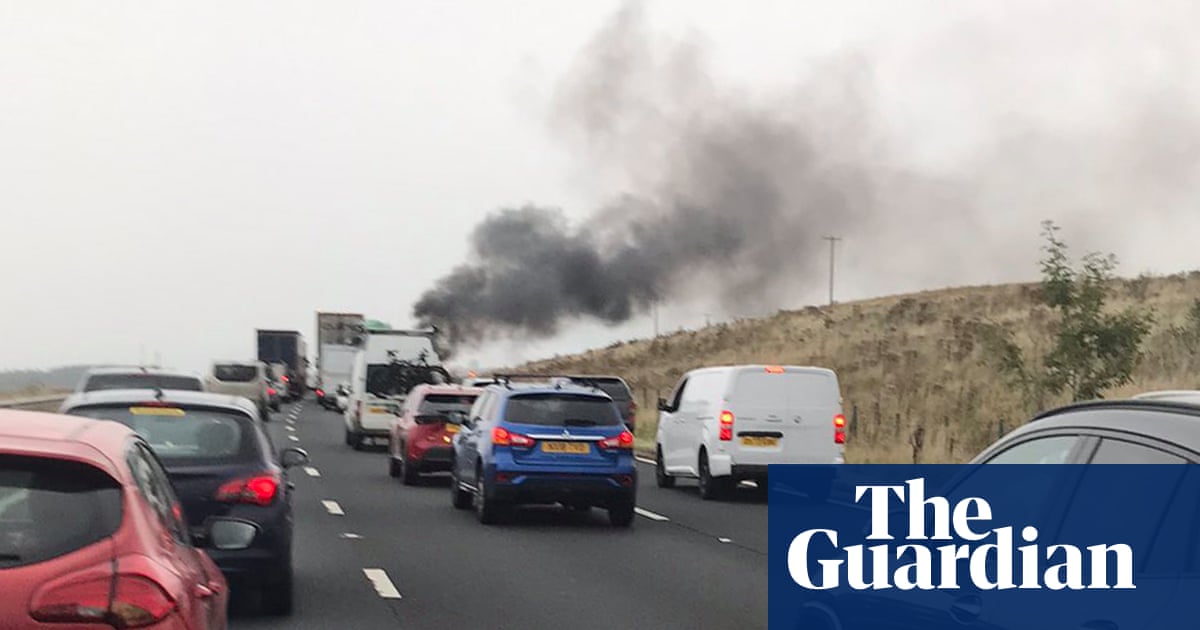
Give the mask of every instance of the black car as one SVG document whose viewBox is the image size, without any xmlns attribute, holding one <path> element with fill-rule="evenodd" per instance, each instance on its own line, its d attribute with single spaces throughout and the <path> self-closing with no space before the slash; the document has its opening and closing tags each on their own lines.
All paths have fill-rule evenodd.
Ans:
<svg viewBox="0 0 1200 630">
<path fill-rule="evenodd" d="M 76 396 L 62 413 L 121 422 L 142 435 L 163 463 L 182 505 L 194 540 L 206 550 L 228 579 L 236 596 L 242 590 L 261 590 L 262 609 L 269 614 L 289 615 L 293 606 L 292 561 L 292 497 L 286 469 L 308 462 L 305 451 L 288 447 L 277 456 L 254 405 L 244 398 L 206 393 L 153 390 L 112 390 Z"/>
<path fill-rule="evenodd" d="M 624 422 L 632 433 L 636 428 L 636 416 L 637 406 L 630 388 L 621 377 L 609 375 L 570 375 L 565 378 L 584 386 L 594 387 L 609 395 L 616 404 Z"/>
</svg>

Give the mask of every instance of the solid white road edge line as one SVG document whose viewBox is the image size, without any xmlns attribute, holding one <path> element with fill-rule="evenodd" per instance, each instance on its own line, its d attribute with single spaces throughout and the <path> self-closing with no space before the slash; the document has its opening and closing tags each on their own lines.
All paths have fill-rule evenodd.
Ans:
<svg viewBox="0 0 1200 630">
<path fill-rule="evenodd" d="M 330 515 L 341 516 L 345 514 L 338 502 L 330 500 L 322 500 L 322 504 Z"/>
<path fill-rule="evenodd" d="M 401 599 L 402 596 L 384 570 L 376 568 L 364 568 L 363 573 L 372 584 L 377 593 L 381 598 L 390 599 Z"/>
<path fill-rule="evenodd" d="M 668 517 L 639 507 L 635 507 L 635 513 L 651 520 L 665 522 L 670 520 Z"/>
<path fill-rule="evenodd" d="M 320 477 L 321 475 L 318 469 L 307 465 L 304 469 L 306 473 L 311 477 Z"/>
</svg>

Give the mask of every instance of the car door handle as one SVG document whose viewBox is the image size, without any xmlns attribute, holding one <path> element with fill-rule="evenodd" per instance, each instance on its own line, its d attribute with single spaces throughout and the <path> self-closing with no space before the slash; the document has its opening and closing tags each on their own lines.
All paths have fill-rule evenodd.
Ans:
<svg viewBox="0 0 1200 630">
<path fill-rule="evenodd" d="M 950 613 L 959 623 L 967 623 L 975 620 L 980 617 L 982 610 L 982 601 L 979 596 L 971 595 L 955 599 L 950 608 Z"/>
</svg>

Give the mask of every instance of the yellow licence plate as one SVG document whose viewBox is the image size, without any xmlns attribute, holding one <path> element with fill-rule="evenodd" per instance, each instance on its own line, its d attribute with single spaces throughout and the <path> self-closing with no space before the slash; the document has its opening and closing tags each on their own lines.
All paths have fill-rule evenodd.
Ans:
<svg viewBox="0 0 1200 630">
<path fill-rule="evenodd" d="M 743 446 L 766 447 L 772 447 L 778 445 L 778 438 L 774 437 L 752 436 L 744 436 L 740 438 Z"/>
<path fill-rule="evenodd" d="M 451 424 L 446 424 L 444 429 L 446 433 L 453 434 L 458 433 L 460 429 L 459 425 Z"/>
<path fill-rule="evenodd" d="M 372 406 L 368 408 L 368 413 L 378 413 L 382 414 L 391 412 L 389 408 L 385 407 L 376 406 Z"/>
<path fill-rule="evenodd" d="M 577 442 L 541 442 L 541 451 L 549 453 L 586 454 L 590 453 L 590 448 L 587 443 Z"/>
</svg>

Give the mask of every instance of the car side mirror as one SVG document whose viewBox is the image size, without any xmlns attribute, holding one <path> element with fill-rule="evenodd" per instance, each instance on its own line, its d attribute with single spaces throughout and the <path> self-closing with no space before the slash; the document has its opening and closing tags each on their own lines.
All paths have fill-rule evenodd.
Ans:
<svg viewBox="0 0 1200 630">
<path fill-rule="evenodd" d="M 657 409 L 660 411 L 668 412 L 672 411 L 667 400 L 664 398 L 659 398 L 657 402 Z"/>
<path fill-rule="evenodd" d="M 422 414 L 415 416 L 414 421 L 419 425 L 428 425 L 442 423 L 446 423 L 450 420 L 446 416 L 438 414 Z"/>
<path fill-rule="evenodd" d="M 236 550 L 248 548 L 253 542 L 259 531 L 258 526 L 251 522 L 238 519 L 218 518 L 207 521 L 204 525 L 200 543 L 205 547 L 221 550 Z"/>
<path fill-rule="evenodd" d="M 282 450 L 280 454 L 280 464 L 286 469 L 288 469 L 309 463 L 309 456 L 307 452 L 302 449 L 293 447 L 289 447 Z"/>
</svg>

